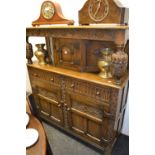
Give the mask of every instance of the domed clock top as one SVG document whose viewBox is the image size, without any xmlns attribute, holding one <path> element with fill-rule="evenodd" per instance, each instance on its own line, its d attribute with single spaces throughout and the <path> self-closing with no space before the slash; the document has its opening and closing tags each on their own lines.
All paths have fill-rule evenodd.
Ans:
<svg viewBox="0 0 155 155">
<path fill-rule="evenodd" d="M 129 12 L 128 8 L 123 7 L 123 5 L 117 0 L 88 0 L 84 3 L 83 7 L 79 11 L 79 24 L 83 25 L 94 24 L 100 24 L 104 23 L 109 24 L 127 24 L 128 22 L 128 12 Z"/>
<path fill-rule="evenodd" d="M 62 12 L 60 4 L 59 4 L 53 0 L 47 0 L 42 3 L 40 11 L 40 15 L 38 19 L 32 22 L 32 26 L 44 25 L 57 24 L 64 24 L 73 25 L 74 23 L 74 21 L 72 20 L 68 20 L 70 19 L 65 18 Z"/>
</svg>

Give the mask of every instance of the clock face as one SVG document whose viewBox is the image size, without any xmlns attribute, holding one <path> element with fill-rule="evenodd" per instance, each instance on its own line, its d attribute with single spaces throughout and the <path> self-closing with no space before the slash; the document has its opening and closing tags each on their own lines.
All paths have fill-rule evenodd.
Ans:
<svg viewBox="0 0 155 155">
<path fill-rule="evenodd" d="M 41 9 L 41 12 L 44 18 L 47 19 L 47 20 L 52 18 L 55 12 L 55 10 L 54 5 L 50 2 L 46 1 L 48 2 L 44 2 Z"/>
<path fill-rule="evenodd" d="M 89 2 L 88 11 L 89 17 L 94 21 L 98 22 L 101 21 L 108 15 L 109 11 L 109 4 L 107 0 L 92 0 Z"/>
</svg>

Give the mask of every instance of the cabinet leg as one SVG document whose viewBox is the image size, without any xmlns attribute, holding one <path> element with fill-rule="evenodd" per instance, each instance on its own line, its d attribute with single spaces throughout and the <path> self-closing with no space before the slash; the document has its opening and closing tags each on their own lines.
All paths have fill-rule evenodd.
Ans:
<svg viewBox="0 0 155 155">
<path fill-rule="evenodd" d="M 105 150 L 103 155 L 112 155 L 112 147 L 110 146 L 108 146 Z"/>
</svg>

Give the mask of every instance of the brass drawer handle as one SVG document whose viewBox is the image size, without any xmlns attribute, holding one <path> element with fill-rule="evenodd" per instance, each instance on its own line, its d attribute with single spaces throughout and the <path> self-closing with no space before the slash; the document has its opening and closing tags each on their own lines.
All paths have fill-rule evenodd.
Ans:
<svg viewBox="0 0 155 155">
<path fill-rule="evenodd" d="M 71 84 L 71 88 L 74 88 L 75 85 L 73 84 Z"/>
</svg>

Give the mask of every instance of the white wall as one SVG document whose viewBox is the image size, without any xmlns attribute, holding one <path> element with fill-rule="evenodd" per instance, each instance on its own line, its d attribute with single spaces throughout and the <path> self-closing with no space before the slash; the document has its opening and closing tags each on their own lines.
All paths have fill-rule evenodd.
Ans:
<svg viewBox="0 0 155 155">
<path fill-rule="evenodd" d="M 74 20 L 76 25 L 78 24 L 78 10 L 80 10 L 85 2 L 87 1 L 85 0 L 69 1 L 68 3 L 68 0 L 56 0 L 61 6 L 62 7 L 62 11 L 65 17 L 69 19 L 73 19 Z M 43 1 L 44 0 L 31 1 L 33 0 L 27 0 L 28 5 L 26 6 L 29 6 L 27 13 L 27 16 L 25 18 L 27 24 L 26 27 L 31 26 L 32 21 L 36 20 L 38 17 L 40 13 L 40 6 Z M 123 123 L 122 133 L 126 135 L 129 135 L 129 102 L 127 102 L 127 107 L 124 119 L 124 125 Z M 123 5 L 128 7 L 129 6 L 128 1 L 130 0 L 120 0 L 120 1 Z M 31 91 L 30 85 L 29 82 L 28 75 L 27 77 L 27 84 L 26 89 L 27 91 Z M 36 42 L 32 39 L 31 41 L 35 43 Z M 38 40 L 41 41 L 43 40 Z M 34 49 L 35 51 L 35 46 Z"/>
</svg>

